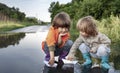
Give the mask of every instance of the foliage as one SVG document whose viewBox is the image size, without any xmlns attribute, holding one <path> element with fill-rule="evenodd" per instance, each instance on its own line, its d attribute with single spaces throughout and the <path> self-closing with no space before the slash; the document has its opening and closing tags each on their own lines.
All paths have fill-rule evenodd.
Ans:
<svg viewBox="0 0 120 73">
<path fill-rule="evenodd" d="M 98 21 L 98 25 L 97 25 L 99 29 L 99 31 L 103 32 L 104 33 L 110 37 L 113 43 L 115 43 L 116 40 L 117 42 L 120 37 L 120 29 L 119 31 L 120 27 L 120 17 L 116 16 L 116 17 L 112 15 L 110 17 L 106 19 L 102 19 L 101 21 Z"/>
<path fill-rule="evenodd" d="M 109 0 L 111 1 L 107 0 L 73 0 L 69 3 L 65 4 L 59 4 L 59 2 L 52 2 L 49 8 L 49 12 L 51 13 L 51 18 L 53 19 L 54 16 L 59 12 L 63 11 L 67 12 L 70 16 L 72 20 L 75 19 L 73 20 L 78 20 L 80 18 L 84 16 L 90 15 L 96 18 L 96 19 L 100 19 L 109 17 L 111 14 L 112 13 L 114 15 L 119 15 L 120 11 L 120 0 Z"/>
<path fill-rule="evenodd" d="M 37 18 L 33 17 L 27 17 L 25 20 L 25 21 L 35 23 L 37 24 L 38 22 Z"/>
<path fill-rule="evenodd" d="M 26 16 L 25 13 L 19 11 L 19 8 L 11 7 L 13 8 L 11 8 L 4 4 L 0 3 L 0 21 L 17 21 L 24 22 L 28 22 L 36 24 L 40 24 L 37 22 L 39 22 L 37 18 L 33 17 L 24 17 Z M 41 22 L 43 22 L 42 20 Z"/>
<path fill-rule="evenodd" d="M 19 21 L 23 21 L 25 19 L 25 14 L 22 12 L 19 11 L 19 8 L 15 8 L 15 7 L 13 7 L 11 8 L 5 5 L 5 4 L 0 3 L 0 16 L 3 16 L 1 19 L 1 20 L 9 20 L 12 19 L 12 20 L 19 20 Z M 4 16 L 6 16 L 5 18 Z M 4 16 L 3 16 L 4 15 Z"/>
</svg>

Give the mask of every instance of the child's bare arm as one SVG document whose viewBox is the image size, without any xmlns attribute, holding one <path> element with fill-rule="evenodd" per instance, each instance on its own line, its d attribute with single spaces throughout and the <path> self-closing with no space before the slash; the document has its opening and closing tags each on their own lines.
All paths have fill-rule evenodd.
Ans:
<svg viewBox="0 0 120 73">
<path fill-rule="evenodd" d="M 82 42 L 82 40 L 80 36 L 79 39 L 78 37 L 72 46 L 69 53 L 67 57 L 69 57 L 66 59 L 71 60 L 75 59 L 75 56 L 74 56 L 76 52 L 76 51 Z"/>
<path fill-rule="evenodd" d="M 52 65 L 54 64 L 54 51 L 50 51 L 50 57 L 49 64 Z"/>
<path fill-rule="evenodd" d="M 49 46 L 49 50 L 50 56 L 49 64 L 52 65 L 54 64 L 54 56 L 55 46 Z"/>
<path fill-rule="evenodd" d="M 60 33 L 58 39 L 58 45 L 61 45 L 62 43 L 62 36 L 64 36 L 68 33 Z"/>
</svg>

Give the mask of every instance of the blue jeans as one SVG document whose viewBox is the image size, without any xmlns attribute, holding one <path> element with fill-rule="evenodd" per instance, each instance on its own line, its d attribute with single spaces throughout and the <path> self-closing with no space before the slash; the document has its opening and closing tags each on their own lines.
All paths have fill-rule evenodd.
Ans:
<svg viewBox="0 0 120 73">
<path fill-rule="evenodd" d="M 61 59 L 66 57 L 69 52 L 71 47 L 73 43 L 71 40 L 67 40 L 64 46 L 60 48 L 56 45 L 55 44 L 55 49 L 54 54 L 55 56 L 59 56 L 60 61 Z M 45 58 L 46 61 L 49 61 L 50 57 L 49 50 L 47 43 L 45 41 L 44 51 L 46 55 Z"/>
<path fill-rule="evenodd" d="M 107 47 L 101 44 L 101 46 L 100 44 L 97 50 L 97 53 L 92 53 L 88 52 L 90 51 L 90 48 L 84 43 L 83 43 L 79 46 L 79 51 L 80 49 L 81 53 L 90 53 L 91 56 L 95 58 L 101 58 L 103 56 L 109 56 L 110 52 L 110 48 Z"/>
</svg>

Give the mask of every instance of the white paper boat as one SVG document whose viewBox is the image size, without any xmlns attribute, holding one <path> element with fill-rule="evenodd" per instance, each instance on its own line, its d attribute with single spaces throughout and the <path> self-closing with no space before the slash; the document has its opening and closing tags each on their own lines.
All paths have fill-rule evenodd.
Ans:
<svg viewBox="0 0 120 73">
<path fill-rule="evenodd" d="M 79 61 L 72 61 L 64 59 L 62 59 L 65 65 L 66 64 L 75 64 Z"/>
<path fill-rule="evenodd" d="M 52 65 L 49 64 L 49 62 L 44 60 L 45 65 L 47 65 L 49 67 L 57 67 L 57 63 L 55 63 Z"/>
</svg>

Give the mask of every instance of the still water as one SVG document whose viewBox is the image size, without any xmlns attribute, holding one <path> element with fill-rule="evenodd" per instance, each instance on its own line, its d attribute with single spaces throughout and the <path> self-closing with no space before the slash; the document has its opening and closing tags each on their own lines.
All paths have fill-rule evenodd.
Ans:
<svg viewBox="0 0 120 73">
<path fill-rule="evenodd" d="M 44 64 L 43 62 L 44 58 L 44 53 L 41 48 L 41 44 L 42 40 L 44 40 L 47 33 L 47 30 L 43 29 L 45 30 L 43 31 L 42 27 L 40 30 L 39 28 L 39 31 L 32 33 L 14 33 L 4 34 L 0 34 L 1 35 L 0 38 L 0 73 L 42 73 L 42 71 Z"/>
</svg>

